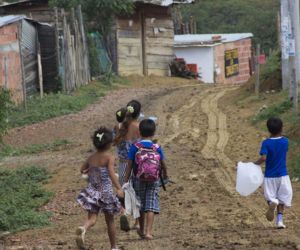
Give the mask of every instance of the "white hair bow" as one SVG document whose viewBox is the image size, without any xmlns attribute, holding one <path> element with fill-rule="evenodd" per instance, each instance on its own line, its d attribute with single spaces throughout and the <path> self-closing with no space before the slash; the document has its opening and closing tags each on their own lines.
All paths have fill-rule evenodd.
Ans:
<svg viewBox="0 0 300 250">
<path fill-rule="evenodd" d="M 134 107 L 130 106 L 128 106 L 127 109 L 128 112 L 132 114 L 133 112 L 134 114 Z"/>
<path fill-rule="evenodd" d="M 99 133 L 95 136 L 100 139 L 98 140 L 101 142 L 104 135 L 104 133 L 100 134 Z"/>
</svg>

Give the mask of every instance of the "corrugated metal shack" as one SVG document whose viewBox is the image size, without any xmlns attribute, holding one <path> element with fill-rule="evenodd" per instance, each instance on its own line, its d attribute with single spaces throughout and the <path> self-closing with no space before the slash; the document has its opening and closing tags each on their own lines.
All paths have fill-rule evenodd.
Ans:
<svg viewBox="0 0 300 250">
<path fill-rule="evenodd" d="M 115 62 L 117 65 L 117 72 L 121 75 L 137 74 L 146 76 L 151 74 L 164 76 L 169 74 L 169 64 L 174 56 L 174 26 L 171 13 L 171 8 L 174 3 L 189 3 L 193 0 L 172 1 L 174 0 L 135 0 L 135 11 L 131 16 L 118 17 L 116 21 L 116 45 Z"/>
<path fill-rule="evenodd" d="M 0 15 L 20 15 L 25 16 L 30 19 L 32 24 L 34 24 L 37 30 L 38 34 L 38 39 L 40 44 L 42 65 L 43 71 L 43 86 L 45 92 L 55 91 L 59 89 L 58 80 L 58 72 L 56 42 L 56 37 L 54 25 L 55 23 L 55 11 L 49 7 L 49 0 L 23 0 L 9 3 L 0 5 Z"/>
<path fill-rule="evenodd" d="M 41 41 L 41 57 L 44 58 L 44 73 L 45 78 L 48 72 L 52 70 L 47 68 L 47 56 L 49 51 L 48 46 L 50 45 L 42 46 L 46 44 L 51 44 L 51 39 L 48 39 L 47 34 L 45 36 L 45 30 L 47 31 L 50 26 L 33 21 L 21 15 L 18 16 L 10 15 L 8 16 L 0 17 L 0 68 L 1 72 L 0 81 L 0 86 L 7 88 L 12 92 L 13 100 L 17 103 L 25 101 L 27 96 L 31 95 L 39 89 L 38 53 L 39 51 L 39 41 Z M 39 33 L 38 31 L 44 31 Z"/>
<path fill-rule="evenodd" d="M 43 76 L 43 81 L 44 91 L 48 92 L 60 89 L 66 92 L 72 92 L 75 88 L 87 83 L 90 81 L 89 62 L 88 48 L 85 33 L 84 25 L 81 11 L 81 7 L 67 13 L 62 9 L 57 9 L 49 7 L 49 0 L 21 0 L 14 3 L 8 3 L 0 6 L 0 14 L 24 14 L 29 18 L 39 22 L 36 27 L 39 35 L 39 41 L 41 49 Z M 46 23 L 50 25 L 40 25 Z"/>
</svg>

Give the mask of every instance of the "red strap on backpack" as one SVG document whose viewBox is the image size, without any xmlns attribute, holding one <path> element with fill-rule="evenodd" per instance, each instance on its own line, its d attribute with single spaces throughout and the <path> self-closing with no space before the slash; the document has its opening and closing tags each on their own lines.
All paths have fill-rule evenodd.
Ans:
<svg viewBox="0 0 300 250">
<path fill-rule="evenodd" d="M 135 143 L 135 146 L 138 148 L 136 149 L 146 148 L 148 147 L 145 147 L 142 143 L 138 142 L 139 143 Z M 153 150 L 156 152 L 158 151 L 159 147 L 159 145 L 157 144 L 153 144 L 151 148 Z"/>
</svg>

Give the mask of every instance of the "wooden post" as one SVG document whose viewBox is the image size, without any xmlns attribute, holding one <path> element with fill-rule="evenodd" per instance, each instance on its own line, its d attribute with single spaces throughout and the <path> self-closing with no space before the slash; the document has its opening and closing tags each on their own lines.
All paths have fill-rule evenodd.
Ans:
<svg viewBox="0 0 300 250">
<path fill-rule="evenodd" d="M 85 79 L 86 85 L 91 79 L 90 72 L 89 57 L 87 43 L 87 41 L 84 26 L 82 11 L 81 5 L 79 5 L 78 8 L 78 13 L 79 23 L 82 39 L 83 44 L 84 60 L 85 68 L 85 72 L 84 77 L 85 75 Z"/>
<path fill-rule="evenodd" d="M 4 78 L 5 82 L 4 87 L 5 85 L 5 90 L 8 90 L 8 81 L 7 77 L 8 79 L 7 68 L 8 70 L 7 62 L 7 58 L 5 55 L 4 60 Z"/>
<path fill-rule="evenodd" d="M 260 66 L 259 62 L 260 50 L 260 44 L 257 44 L 256 53 L 256 65 L 255 70 L 256 68 L 256 77 L 255 92 L 256 95 L 259 95 L 260 87 Z"/>
<path fill-rule="evenodd" d="M 66 62 L 67 62 L 67 45 L 68 47 L 67 40 L 67 22 L 64 10 L 62 8 L 61 12 L 63 23 L 63 59 L 62 57 L 63 71 L 62 88 L 64 92 L 67 92 L 67 86 L 68 76 L 68 72 L 67 68 L 68 66 Z"/>
<path fill-rule="evenodd" d="M 8 67 L 7 58 L 5 55 L 4 60 L 4 76 L 5 80 L 4 78 L 5 82 L 4 88 L 7 92 L 8 90 L 8 72 L 7 74 Z M 6 107 L 6 123 L 10 122 L 9 121 L 8 108 L 8 104 L 6 101 L 5 105 Z"/>
<path fill-rule="evenodd" d="M 38 62 L 38 71 L 39 79 L 40 95 L 41 99 L 42 99 L 44 94 L 43 85 L 43 75 L 42 68 L 41 53 L 40 43 L 38 41 L 38 52 L 37 56 Z"/>
<path fill-rule="evenodd" d="M 142 55 L 143 71 L 143 75 L 146 76 L 148 75 L 147 68 L 147 61 L 146 56 L 147 58 L 146 51 L 146 31 L 145 17 L 144 10 L 141 10 L 140 15 L 141 22 L 142 40 Z"/>
<path fill-rule="evenodd" d="M 55 30 L 56 46 L 56 53 L 57 69 L 58 75 L 61 76 L 60 68 L 61 68 L 60 50 L 59 37 L 59 21 L 58 14 L 58 10 L 55 6 L 54 10 L 55 18 L 54 16 L 55 20 Z"/>
<path fill-rule="evenodd" d="M 20 58 L 21 66 L 22 82 L 23 96 L 23 100 L 25 111 L 26 113 L 27 111 L 27 97 L 26 88 L 25 75 L 24 62 L 22 52 L 22 22 L 20 21 L 18 29 L 19 35 L 19 48 Z"/>
</svg>

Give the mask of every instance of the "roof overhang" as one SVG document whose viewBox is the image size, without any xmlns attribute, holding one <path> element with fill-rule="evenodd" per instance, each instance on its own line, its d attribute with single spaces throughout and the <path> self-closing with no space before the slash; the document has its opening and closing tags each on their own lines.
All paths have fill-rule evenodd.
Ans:
<svg viewBox="0 0 300 250">
<path fill-rule="evenodd" d="M 163 6 L 170 6 L 174 4 L 188 4 L 194 2 L 194 0 L 133 0 L 134 2 L 138 2 L 140 3 L 156 5 Z"/>
<path fill-rule="evenodd" d="M 175 35 L 174 43 L 174 47 L 211 47 L 226 43 L 239 41 L 240 40 L 251 38 L 253 37 L 253 33 L 236 33 L 234 34 L 193 34 L 179 35 Z M 217 40 L 213 39 L 215 38 L 219 38 Z"/>
</svg>

